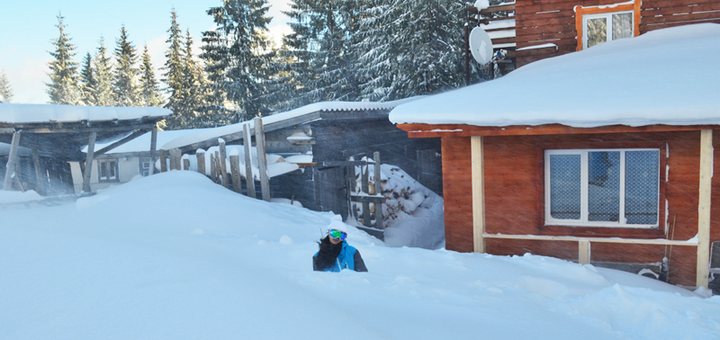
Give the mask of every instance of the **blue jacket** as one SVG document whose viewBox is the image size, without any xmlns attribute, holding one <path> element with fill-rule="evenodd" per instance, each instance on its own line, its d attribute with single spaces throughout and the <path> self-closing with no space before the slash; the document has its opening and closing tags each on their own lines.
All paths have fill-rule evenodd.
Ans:
<svg viewBox="0 0 720 340">
<path fill-rule="evenodd" d="M 332 267 L 325 268 L 324 271 L 331 272 L 339 272 L 343 269 L 348 269 L 358 271 L 367 271 L 367 269 L 362 258 L 356 248 L 348 244 L 347 241 L 343 241 L 341 250 L 337 257 L 336 261 Z M 316 260 L 319 252 L 312 257 Z M 323 270 L 324 269 L 319 268 L 313 268 L 316 270 Z"/>
</svg>

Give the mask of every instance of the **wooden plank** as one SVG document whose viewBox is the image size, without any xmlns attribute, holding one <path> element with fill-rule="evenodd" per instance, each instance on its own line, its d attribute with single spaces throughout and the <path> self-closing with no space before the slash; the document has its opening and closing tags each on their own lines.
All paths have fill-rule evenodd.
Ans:
<svg viewBox="0 0 720 340">
<path fill-rule="evenodd" d="M 367 163 L 363 166 L 361 166 L 361 189 L 363 193 L 369 194 L 369 166 Z M 370 207 L 368 202 L 362 202 L 363 210 L 363 225 L 370 227 L 371 225 L 371 220 Z"/>
<path fill-rule="evenodd" d="M 229 157 L 230 161 L 231 170 L 232 186 L 234 191 L 238 193 L 242 193 L 241 179 L 239 159 L 239 155 L 232 155 Z"/>
<path fill-rule="evenodd" d="M 217 174 L 216 165 L 217 163 L 215 159 L 216 158 L 211 152 L 210 157 L 210 178 L 213 182 L 217 182 Z"/>
<path fill-rule="evenodd" d="M 190 170 L 190 162 L 189 158 L 182 158 L 182 162 L 183 166 L 182 169 L 185 170 Z"/>
<path fill-rule="evenodd" d="M 690 246 L 697 247 L 699 243 L 695 243 L 688 241 L 682 241 L 662 239 L 640 239 L 618 238 L 583 237 L 565 236 L 526 235 L 496 234 L 490 234 L 486 233 L 482 236 L 487 239 L 500 239 L 523 240 L 552 241 L 557 241 L 578 242 L 585 239 L 591 243 L 607 243 L 628 244 L 661 245 L 684 246 Z"/>
<path fill-rule="evenodd" d="M 384 196 L 374 195 L 375 196 L 370 195 L 350 195 L 350 199 L 352 202 L 367 203 L 383 203 L 387 200 Z"/>
<path fill-rule="evenodd" d="M 155 165 L 157 157 L 156 152 L 157 154 L 157 136 L 158 130 L 156 125 L 154 125 L 151 131 L 151 135 L 150 154 L 151 163 L 149 171 L 149 174 L 152 175 L 155 173 Z"/>
<path fill-rule="evenodd" d="M 382 183 L 381 172 L 381 161 L 379 152 L 374 152 L 373 156 L 374 160 L 374 195 L 383 195 Z M 375 208 L 376 223 L 375 227 L 380 229 L 384 229 L 383 202 L 374 202 Z"/>
<path fill-rule="evenodd" d="M 710 262 L 710 232 L 711 210 L 711 193 L 713 170 L 713 157 L 712 130 L 702 130 L 700 138 L 700 174 L 699 193 L 698 216 L 698 237 L 697 260 L 697 265 L 696 288 L 703 287 L 708 288 L 708 281 Z"/>
<path fill-rule="evenodd" d="M 484 237 L 485 231 L 484 181 L 483 137 L 471 137 L 471 164 L 472 180 L 471 184 L 472 188 L 473 232 L 473 236 L 474 252 L 481 253 L 485 253 L 485 241 Z"/>
<path fill-rule="evenodd" d="M 181 170 L 181 161 L 182 153 L 179 148 L 176 148 L 169 150 L 170 156 L 170 170 Z"/>
<path fill-rule="evenodd" d="M 160 171 L 162 172 L 166 172 L 168 171 L 167 158 L 167 150 L 159 150 L 160 167 Z"/>
<path fill-rule="evenodd" d="M 257 154 L 259 170 L 260 174 L 261 190 L 262 199 L 269 202 L 271 199 L 269 184 L 268 167 L 266 155 L 264 130 L 262 120 L 260 117 L 254 118 L 255 130 L 255 134 Z"/>
<path fill-rule="evenodd" d="M 200 150 L 198 150 L 196 154 L 197 162 L 197 169 L 200 174 L 208 176 L 207 175 L 206 170 L 206 166 L 205 153 L 201 148 Z"/>
<path fill-rule="evenodd" d="M 19 144 L 21 136 L 20 132 L 14 132 L 12 138 L 10 151 L 8 157 L 8 161 L 6 164 L 6 171 L 3 184 L 3 190 L 11 190 L 13 174 L 15 173 L 16 166 L 19 149 Z"/>
<path fill-rule="evenodd" d="M 86 155 L 85 168 L 85 172 L 83 178 L 83 193 L 90 193 L 91 189 L 90 182 L 94 157 L 94 150 L 97 136 L 97 132 L 91 132 L 89 137 L 88 146 L 88 150 Z"/>
<path fill-rule="evenodd" d="M 39 194 L 44 196 L 47 192 L 46 188 L 47 180 L 47 176 L 41 163 L 37 149 L 32 149 L 32 155 L 34 166 L 35 172 L 36 184 L 35 191 Z"/>
<path fill-rule="evenodd" d="M 147 130 L 141 130 L 143 129 L 139 130 L 136 130 L 129 135 L 95 152 L 96 157 L 101 155 L 113 149 L 130 141 L 147 133 Z"/>
<path fill-rule="evenodd" d="M 247 194 L 249 197 L 256 198 L 256 193 L 255 189 L 254 176 L 252 172 L 252 160 L 251 137 L 249 127 L 246 123 L 243 127 L 244 137 L 243 144 L 244 142 L 245 164 L 245 176 L 246 180 Z"/>
<path fill-rule="evenodd" d="M 219 142 L 219 156 L 220 166 L 219 170 L 221 173 L 222 185 L 229 189 L 230 185 L 228 178 L 227 163 L 226 161 L 227 155 L 225 142 L 223 139 L 219 139 L 218 144 Z"/>
<path fill-rule="evenodd" d="M 397 124 L 397 127 L 408 132 L 409 138 L 444 137 L 496 136 L 521 136 L 580 134 L 613 133 L 665 132 L 692 131 L 720 129 L 720 125 L 694 125 L 684 126 L 662 125 L 653 125 L 633 127 L 622 125 L 618 125 L 604 126 L 592 128 L 579 128 L 571 127 L 559 124 L 548 124 L 535 126 L 523 125 L 510 126 L 506 127 L 486 126 L 478 126 L 462 124 Z"/>
<path fill-rule="evenodd" d="M 591 251 L 590 242 L 587 240 L 582 240 L 578 241 L 578 262 L 583 265 L 588 264 L 590 264 L 591 255 Z"/>
</svg>

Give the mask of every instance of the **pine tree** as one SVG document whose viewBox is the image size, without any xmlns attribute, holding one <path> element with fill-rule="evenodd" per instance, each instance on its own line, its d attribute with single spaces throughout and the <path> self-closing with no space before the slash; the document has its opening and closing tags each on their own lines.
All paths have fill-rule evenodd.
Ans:
<svg viewBox="0 0 720 340">
<path fill-rule="evenodd" d="M 1 71 L 0 72 L 0 102 L 11 102 L 13 97 L 13 93 L 10 82 L 9 81 L 6 75 L 3 70 Z"/>
<path fill-rule="evenodd" d="M 169 36 L 166 41 L 169 45 L 168 49 L 165 53 L 166 61 L 163 69 L 165 70 L 163 81 L 167 84 L 168 98 L 165 108 L 172 110 L 175 114 L 169 117 L 165 121 L 165 128 L 172 129 L 179 129 L 186 126 L 191 117 L 184 117 L 182 104 L 184 100 L 183 93 L 183 72 L 184 68 L 182 48 L 183 44 L 181 32 L 177 19 L 177 14 L 173 8 L 171 11 L 171 26 L 168 30 Z"/>
<path fill-rule="evenodd" d="M 94 71 L 92 65 L 92 57 L 88 52 L 82 62 L 82 69 L 80 75 L 80 83 L 82 95 L 82 100 L 85 105 L 93 106 L 96 105 L 96 99 L 95 92 L 97 85 L 94 76 Z"/>
<path fill-rule="evenodd" d="M 210 127 L 219 126 L 212 120 L 216 118 L 211 111 L 205 108 L 208 103 L 210 88 L 202 66 L 194 57 L 192 48 L 193 40 L 188 29 L 186 34 L 183 58 L 183 78 L 184 83 L 182 87 L 183 109 L 182 114 L 189 119 L 186 127 Z"/>
<path fill-rule="evenodd" d="M 296 21 L 290 23 L 293 33 L 284 38 L 285 42 L 290 48 L 290 52 L 295 61 L 292 68 L 295 81 L 302 84 L 301 93 L 296 101 L 298 106 L 317 101 L 339 100 L 352 101 L 357 99 L 360 94 L 359 83 L 355 70 L 359 66 L 356 62 L 358 56 L 352 47 L 358 30 L 363 0 L 292 0 L 291 11 L 284 13 Z"/>
<path fill-rule="evenodd" d="M 162 103 L 162 98 L 159 92 L 158 83 L 155 77 L 154 70 L 148 50 L 147 45 L 145 45 L 142 56 L 142 62 L 140 65 L 140 106 L 160 106 Z"/>
<path fill-rule="evenodd" d="M 269 41 L 265 33 L 271 18 L 266 16 L 268 8 L 266 0 L 226 0 L 223 6 L 210 8 L 208 14 L 213 16 L 217 29 L 213 31 L 204 32 L 203 40 L 204 44 L 202 57 L 207 60 L 207 71 L 227 100 L 237 105 L 232 122 L 243 121 L 259 115 L 267 114 L 270 110 L 263 99 L 267 92 L 266 83 L 273 71 L 268 66 L 271 55 L 268 51 L 270 46 Z M 220 106 L 225 103 L 215 103 Z"/>
<path fill-rule="evenodd" d="M 55 59 L 48 63 L 51 72 L 48 74 L 52 82 L 46 83 L 47 89 L 51 104 L 56 104 L 77 105 L 80 100 L 80 92 L 78 84 L 78 64 L 73 61 L 75 46 L 71 43 L 71 39 L 64 31 L 66 26 L 62 23 L 64 18 L 60 13 L 57 17 L 58 21 L 59 37 L 51 41 L 56 49 L 49 54 Z"/>
<path fill-rule="evenodd" d="M 94 59 L 94 77 L 96 84 L 95 91 L 94 89 L 96 101 L 94 105 L 101 106 L 113 106 L 115 103 L 115 94 L 113 90 L 112 68 L 110 59 L 107 55 L 107 49 L 104 45 L 104 38 L 101 37 L 99 42 L 100 44 Z"/>
<path fill-rule="evenodd" d="M 135 67 L 137 56 L 133 45 L 128 39 L 127 32 L 124 25 L 121 28 L 121 35 L 117 41 L 117 46 L 115 50 L 115 56 L 117 64 L 114 77 L 114 91 L 116 95 L 116 106 L 139 106 L 139 90 L 137 80 L 138 71 Z"/>
<path fill-rule="evenodd" d="M 463 47 L 462 24 L 463 3 L 452 0 L 423 1 L 407 0 L 397 0 L 391 4 L 381 0 L 377 0 L 367 6 L 361 25 L 361 34 L 355 49 L 362 53 L 360 61 L 363 66 L 357 73 L 366 80 L 362 86 L 364 99 L 381 101 L 399 99 L 417 95 L 431 94 L 464 85 Z"/>
</svg>

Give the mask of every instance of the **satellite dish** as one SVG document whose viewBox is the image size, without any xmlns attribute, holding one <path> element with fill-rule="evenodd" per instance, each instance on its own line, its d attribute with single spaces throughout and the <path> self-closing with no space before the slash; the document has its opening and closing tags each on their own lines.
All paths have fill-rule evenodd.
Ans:
<svg viewBox="0 0 720 340">
<path fill-rule="evenodd" d="M 493 47 L 492 42 L 489 36 L 483 29 L 479 27 L 475 27 L 471 32 L 469 38 L 469 44 L 471 52 L 473 57 L 477 62 L 481 64 L 485 64 L 489 63 L 492 59 L 493 53 Z"/>
</svg>

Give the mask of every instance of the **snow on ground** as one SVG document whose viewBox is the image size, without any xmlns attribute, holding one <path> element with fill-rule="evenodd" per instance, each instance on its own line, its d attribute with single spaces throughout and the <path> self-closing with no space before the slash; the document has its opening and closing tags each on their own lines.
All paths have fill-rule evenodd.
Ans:
<svg viewBox="0 0 720 340">
<path fill-rule="evenodd" d="M 702 298 L 694 293 L 633 274 L 581 265 L 557 259 L 530 255 L 509 257 L 426 249 L 389 247 L 352 227 L 348 242 L 358 248 L 371 272 L 313 273 L 310 259 L 333 214 L 316 212 L 286 204 L 270 203 L 238 195 L 191 171 L 173 171 L 133 181 L 56 207 L 0 204 L 0 339 L 10 339 L 348 339 L 715 339 L 720 338 L 720 297 Z"/>
</svg>

